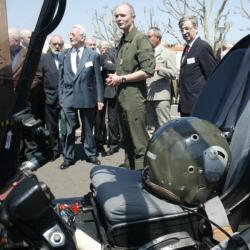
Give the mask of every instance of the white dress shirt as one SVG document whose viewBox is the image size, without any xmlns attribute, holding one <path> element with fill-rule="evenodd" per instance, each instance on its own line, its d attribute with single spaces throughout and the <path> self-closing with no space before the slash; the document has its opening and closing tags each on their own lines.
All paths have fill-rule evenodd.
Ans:
<svg viewBox="0 0 250 250">
<path fill-rule="evenodd" d="M 71 64 L 72 70 L 74 73 L 75 75 L 77 71 L 76 61 L 77 51 L 74 47 L 71 52 Z M 84 47 L 81 47 L 77 50 L 79 50 L 79 58 L 83 57 L 82 56 L 82 52 L 83 54 Z"/>
</svg>

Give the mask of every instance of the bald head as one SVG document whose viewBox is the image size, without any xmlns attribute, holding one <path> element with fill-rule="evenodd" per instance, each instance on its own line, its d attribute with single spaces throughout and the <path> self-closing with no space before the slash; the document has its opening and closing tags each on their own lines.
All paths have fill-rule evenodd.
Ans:
<svg viewBox="0 0 250 250">
<path fill-rule="evenodd" d="M 134 26 L 135 12 L 133 6 L 127 3 L 123 3 L 125 4 L 121 4 L 116 7 L 114 12 L 115 20 L 118 26 L 122 31 L 123 29 L 124 34 L 128 34 L 133 28 Z"/>
</svg>

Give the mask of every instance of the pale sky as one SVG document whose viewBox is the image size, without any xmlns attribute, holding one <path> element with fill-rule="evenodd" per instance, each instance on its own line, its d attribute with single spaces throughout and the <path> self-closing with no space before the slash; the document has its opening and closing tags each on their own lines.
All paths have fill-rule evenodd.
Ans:
<svg viewBox="0 0 250 250">
<path fill-rule="evenodd" d="M 82 24 L 85 28 L 88 36 L 93 36 L 93 28 L 92 21 L 95 10 L 101 13 L 105 5 L 110 9 L 112 9 L 118 4 L 123 1 L 111 0 L 92 0 L 88 1 L 80 0 L 67 0 L 66 12 L 62 21 L 54 32 L 63 36 L 65 40 L 65 43 L 68 43 L 68 35 L 69 31 L 74 24 Z M 27 28 L 33 30 L 43 2 L 42 0 L 6 0 L 7 4 L 7 11 L 9 27 L 16 27 L 20 29 Z M 159 22 L 167 22 L 169 17 L 164 13 L 158 10 L 158 8 L 163 6 L 162 0 L 130 0 L 129 2 L 134 6 L 136 14 L 136 23 L 141 25 L 145 24 L 144 8 L 154 7 L 155 15 L 155 20 Z M 231 17 L 230 21 L 233 25 L 232 30 L 227 34 L 226 40 L 230 42 L 235 42 L 239 40 L 248 33 L 245 31 L 240 31 L 240 28 L 248 27 L 250 26 L 250 22 L 234 14 L 235 10 L 235 6 L 238 1 L 233 0 L 229 0 L 229 4 L 228 8 L 230 9 Z M 169 35 L 165 35 L 162 39 L 170 43 L 176 42 Z M 178 26 L 175 32 L 179 32 Z M 216 0 L 216 2 L 221 2 L 221 0 Z"/>
</svg>

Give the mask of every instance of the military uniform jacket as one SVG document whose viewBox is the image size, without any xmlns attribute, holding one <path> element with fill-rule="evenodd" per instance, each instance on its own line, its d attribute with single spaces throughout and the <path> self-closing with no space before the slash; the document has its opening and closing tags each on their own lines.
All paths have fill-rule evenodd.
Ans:
<svg viewBox="0 0 250 250">
<path fill-rule="evenodd" d="M 93 108 L 96 106 L 96 102 L 103 102 L 103 91 L 104 93 L 102 76 L 100 68 L 100 55 L 92 50 L 88 48 L 84 48 L 78 67 L 76 74 L 72 71 L 71 60 L 71 48 L 65 55 L 60 66 L 59 81 L 59 101 L 63 107 L 68 108 Z"/>
<path fill-rule="evenodd" d="M 146 36 L 135 28 L 134 28 L 125 36 L 123 36 L 118 46 L 118 54 L 116 64 L 116 75 L 124 75 L 132 73 L 141 70 L 151 75 L 154 75 L 155 65 L 154 52 L 152 46 Z M 145 92 L 145 98 L 146 96 L 146 85 L 144 81 L 133 83 L 127 83 L 119 85 L 118 92 L 121 88 L 125 88 L 130 85 L 135 86 L 136 85 L 141 91 Z"/>
<path fill-rule="evenodd" d="M 212 72 L 216 66 L 216 60 L 213 53 L 212 49 L 208 43 L 202 40 L 198 37 L 194 42 L 187 55 L 185 59 L 181 63 L 179 80 L 180 82 L 180 97 L 179 110 L 184 113 L 191 113 L 194 105 L 201 91 L 209 76 Z"/>
<path fill-rule="evenodd" d="M 155 55 L 156 65 L 161 69 L 157 72 L 155 72 L 153 77 L 149 78 L 146 80 L 148 93 L 147 94 L 147 100 L 152 101 L 166 100 L 170 100 L 171 98 L 171 88 L 172 80 L 176 78 L 177 73 L 176 60 L 175 54 L 171 51 L 162 45 L 160 45 L 155 48 Z"/>
</svg>

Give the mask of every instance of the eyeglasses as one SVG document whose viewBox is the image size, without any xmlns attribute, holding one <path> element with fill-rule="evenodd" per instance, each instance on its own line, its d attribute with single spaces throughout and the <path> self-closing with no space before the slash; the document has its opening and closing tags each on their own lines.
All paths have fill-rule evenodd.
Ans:
<svg viewBox="0 0 250 250">
<path fill-rule="evenodd" d="M 181 33 L 186 32 L 190 32 L 193 28 L 194 27 L 184 27 L 180 29 Z"/>
<path fill-rule="evenodd" d="M 62 46 L 64 44 L 60 43 L 52 43 L 53 46 L 57 46 L 56 45 Z"/>
</svg>

